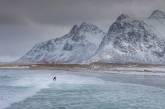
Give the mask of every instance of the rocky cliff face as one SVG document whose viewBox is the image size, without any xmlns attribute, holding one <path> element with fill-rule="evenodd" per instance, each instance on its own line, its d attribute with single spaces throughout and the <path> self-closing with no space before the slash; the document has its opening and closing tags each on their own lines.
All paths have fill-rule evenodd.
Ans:
<svg viewBox="0 0 165 109">
<path fill-rule="evenodd" d="M 137 63 L 160 64 L 165 64 L 165 13 L 159 10 L 155 10 L 148 18 L 140 19 L 132 18 L 127 15 L 123 14 L 118 17 L 114 23 L 110 26 L 109 30 L 106 34 L 96 26 L 91 24 L 83 23 L 80 25 L 75 25 L 68 34 L 60 38 L 55 39 L 40 43 L 34 46 L 26 55 L 21 58 L 18 62 L 29 63 L 85 63 L 97 62 L 118 63 Z"/>
<path fill-rule="evenodd" d="M 37 44 L 27 53 L 17 62 L 26 63 L 80 63 L 83 61 L 88 59 L 95 54 L 95 53 L 98 48 L 105 33 L 96 26 L 91 24 L 83 23 L 80 26 L 76 25 L 71 29 L 70 33 L 66 34 L 65 36 L 44 42 Z"/>
<path fill-rule="evenodd" d="M 165 12 L 164 12 L 160 10 L 154 10 L 153 12 L 149 17 L 149 19 L 165 19 Z"/>
<path fill-rule="evenodd" d="M 117 19 L 110 27 L 110 28 L 106 36 L 104 37 L 96 56 L 95 56 L 90 60 L 97 61 L 115 63 L 150 63 L 161 64 L 165 63 L 165 41 L 162 41 L 160 37 L 158 37 L 155 33 L 153 29 L 150 25 L 146 23 L 142 20 L 135 19 L 123 14 L 122 13 Z"/>
</svg>

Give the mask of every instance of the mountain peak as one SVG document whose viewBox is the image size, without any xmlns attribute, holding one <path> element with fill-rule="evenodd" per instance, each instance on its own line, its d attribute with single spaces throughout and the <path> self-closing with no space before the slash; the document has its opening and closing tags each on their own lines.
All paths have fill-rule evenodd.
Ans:
<svg viewBox="0 0 165 109">
<path fill-rule="evenodd" d="M 79 27 L 78 25 L 74 25 L 71 30 L 70 32 L 71 34 L 75 34 L 77 31 Z"/>
<path fill-rule="evenodd" d="M 94 24 L 90 24 L 86 22 L 83 22 L 79 25 L 82 26 L 92 26 Z"/>
<path fill-rule="evenodd" d="M 150 19 L 154 18 L 157 19 L 161 19 L 165 18 L 165 12 L 164 12 L 160 10 L 154 10 L 150 16 L 149 17 Z"/>
<path fill-rule="evenodd" d="M 80 29 L 85 29 L 86 31 L 86 29 L 90 30 L 93 29 L 91 30 L 98 29 L 98 27 L 94 25 L 89 23 L 84 22 L 80 24 L 82 25 L 79 26 Z"/>
<path fill-rule="evenodd" d="M 89 23 L 84 22 L 79 25 L 74 25 L 71 30 L 70 32 L 71 34 L 75 34 L 80 32 L 84 32 L 95 31 L 99 31 L 100 32 L 101 31 L 98 27 L 94 25 Z"/>
<path fill-rule="evenodd" d="M 125 19 L 130 18 L 129 16 L 125 14 L 121 14 L 117 19 L 117 21 L 120 21 Z"/>
<path fill-rule="evenodd" d="M 58 38 L 40 43 L 36 45 L 28 52 L 21 58 L 17 61 L 19 62 L 30 63 L 30 62 L 35 63 L 80 63 L 88 59 L 92 56 L 96 54 L 95 53 L 99 46 L 104 36 L 105 35 L 103 31 L 101 30 L 96 26 L 92 24 L 84 23 L 83 23 L 79 25 L 74 25 L 69 33 L 59 38 Z"/>
</svg>

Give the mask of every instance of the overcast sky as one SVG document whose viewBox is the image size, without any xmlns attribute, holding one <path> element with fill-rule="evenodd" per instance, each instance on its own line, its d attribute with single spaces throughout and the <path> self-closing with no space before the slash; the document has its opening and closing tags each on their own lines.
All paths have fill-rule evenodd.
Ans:
<svg viewBox="0 0 165 109">
<path fill-rule="evenodd" d="M 33 47 L 35 43 L 59 37 L 67 33 L 71 28 L 75 24 L 79 24 L 82 22 L 87 22 L 95 24 L 100 27 L 101 27 L 107 31 L 109 26 L 116 18 L 118 16 L 122 13 L 124 13 L 134 17 L 147 17 L 151 14 L 153 10 L 158 9 L 165 11 L 165 0 L 0 0 L 0 61 L 7 61 L 14 60 L 25 54 L 29 50 Z"/>
</svg>

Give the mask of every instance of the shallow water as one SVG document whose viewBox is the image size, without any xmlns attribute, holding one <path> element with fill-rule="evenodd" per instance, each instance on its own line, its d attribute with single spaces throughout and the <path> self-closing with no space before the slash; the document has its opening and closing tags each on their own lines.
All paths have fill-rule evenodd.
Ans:
<svg viewBox="0 0 165 109">
<path fill-rule="evenodd" d="M 81 72 L 73 73 L 65 71 L 53 71 L 53 74 L 52 71 L 40 70 L 0 70 L 0 109 L 6 108 L 7 109 L 164 109 L 165 105 L 165 90 L 162 84 L 158 87 L 155 86 L 154 77 L 158 81 L 160 77 L 160 82 L 163 82 L 165 77 L 153 76 L 139 76 L 116 74 L 90 74 Z M 55 74 L 58 80 L 54 81 L 52 79 Z M 149 82 L 151 84 L 145 84 Z"/>
</svg>

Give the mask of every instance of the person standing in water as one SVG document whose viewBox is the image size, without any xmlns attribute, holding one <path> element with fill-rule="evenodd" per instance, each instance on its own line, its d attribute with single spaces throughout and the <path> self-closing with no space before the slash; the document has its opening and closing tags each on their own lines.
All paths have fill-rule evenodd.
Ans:
<svg viewBox="0 0 165 109">
<path fill-rule="evenodd" d="M 53 80 L 56 81 L 56 76 L 54 76 Z"/>
</svg>

